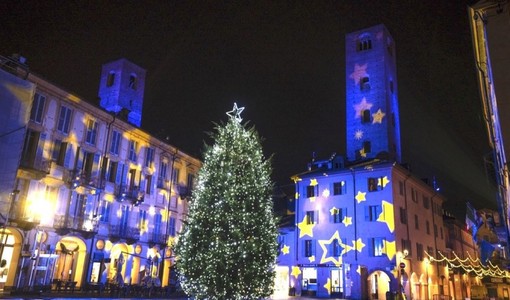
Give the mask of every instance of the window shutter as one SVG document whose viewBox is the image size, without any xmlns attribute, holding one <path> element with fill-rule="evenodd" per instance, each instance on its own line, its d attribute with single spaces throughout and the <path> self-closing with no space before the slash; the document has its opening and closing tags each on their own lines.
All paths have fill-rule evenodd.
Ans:
<svg viewBox="0 0 510 300">
<path fill-rule="evenodd" d="M 116 173 L 115 183 L 118 185 L 122 185 L 124 180 L 123 181 L 124 168 L 124 164 L 120 162 L 119 163 L 117 169 L 117 175 Z"/>
<path fill-rule="evenodd" d="M 365 221 L 370 221 L 370 207 L 367 205 L 364 206 L 365 216 Z"/>
<path fill-rule="evenodd" d="M 85 153 L 78 147 L 76 151 L 77 158 L 76 163 L 75 170 L 80 171 L 83 169 L 83 162 Z"/>
<path fill-rule="evenodd" d="M 70 169 L 72 167 L 71 164 L 71 159 L 73 155 L 74 151 L 73 150 L 73 145 L 70 143 L 69 143 L 67 148 L 65 157 L 64 162 L 64 166 L 66 169 Z"/>
<path fill-rule="evenodd" d="M 94 154 L 92 169 L 92 174 L 91 174 L 93 178 L 98 178 L 99 176 L 100 167 L 99 169 L 100 163 L 101 155 L 97 153 Z"/>
</svg>

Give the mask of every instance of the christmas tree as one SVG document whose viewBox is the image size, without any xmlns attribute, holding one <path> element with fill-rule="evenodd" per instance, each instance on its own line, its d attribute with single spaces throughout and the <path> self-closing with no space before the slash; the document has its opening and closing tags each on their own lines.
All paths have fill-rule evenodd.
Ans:
<svg viewBox="0 0 510 300">
<path fill-rule="evenodd" d="M 234 104 L 233 110 L 227 113 L 229 117 L 228 123 L 216 126 L 216 132 L 212 134 L 215 144 L 206 147 L 203 165 L 198 174 L 196 187 L 193 192 L 189 215 L 175 249 L 182 288 L 187 294 L 199 299 L 257 299 L 269 296 L 272 292 L 274 281 L 274 269 L 277 252 L 277 238 L 278 232 L 275 218 L 273 214 L 271 172 L 270 162 L 264 158 L 260 140 L 254 128 L 247 129 L 240 116 L 243 109 Z"/>
</svg>

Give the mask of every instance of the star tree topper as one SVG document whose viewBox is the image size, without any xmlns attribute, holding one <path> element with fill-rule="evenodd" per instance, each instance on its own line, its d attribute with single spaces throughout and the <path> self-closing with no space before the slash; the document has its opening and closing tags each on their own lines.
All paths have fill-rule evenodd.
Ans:
<svg viewBox="0 0 510 300">
<path fill-rule="evenodd" d="M 226 114 L 231 118 L 232 118 L 236 121 L 240 123 L 242 120 L 241 116 L 240 115 L 244 109 L 244 107 L 238 107 L 236 102 L 235 102 L 232 110 L 227 112 Z"/>
</svg>

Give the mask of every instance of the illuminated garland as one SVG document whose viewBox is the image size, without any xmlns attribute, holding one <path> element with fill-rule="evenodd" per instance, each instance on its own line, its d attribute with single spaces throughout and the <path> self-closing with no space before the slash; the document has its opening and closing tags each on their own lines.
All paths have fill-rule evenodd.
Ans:
<svg viewBox="0 0 510 300">
<path fill-rule="evenodd" d="M 488 276 L 498 278 L 510 278 L 510 274 L 507 270 L 502 270 L 499 266 L 495 266 L 490 260 L 488 266 L 484 266 L 481 262 L 479 258 L 473 259 L 467 251 L 468 258 L 463 259 L 457 256 L 456 252 L 452 252 L 454 258 L 450 259 L 445 256 L 439 251 L 440 258 L 436 258 L 431 255 L 425 251 L 426 254 L 431 262 L 437 262 L 441 263 L 448 262 L 448 268 L 461 269 L 468 273 L 473 273 L 480 277 Z"/>
</svg>

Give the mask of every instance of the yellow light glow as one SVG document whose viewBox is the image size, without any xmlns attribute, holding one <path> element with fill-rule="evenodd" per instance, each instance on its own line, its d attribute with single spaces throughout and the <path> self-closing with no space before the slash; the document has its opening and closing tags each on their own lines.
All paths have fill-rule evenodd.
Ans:
<svg viewBox="0 0 510 300">
<path fill-rule="evenodd" d="M 151 216 L 154 216 L 155 214 L 155 207 L 151 205 L 152 206 L 150 206 L 148 211 Z"/>
<path fill-rule="evenodd" d="M 322 196 L 326 198 L 330 196 L 330 192 L 329 189 L 327 189 L 327 188 L 323 190 L 322 195 Z"/>
</svg>

